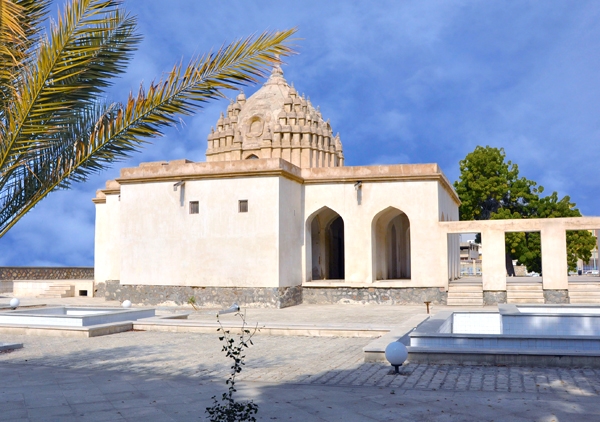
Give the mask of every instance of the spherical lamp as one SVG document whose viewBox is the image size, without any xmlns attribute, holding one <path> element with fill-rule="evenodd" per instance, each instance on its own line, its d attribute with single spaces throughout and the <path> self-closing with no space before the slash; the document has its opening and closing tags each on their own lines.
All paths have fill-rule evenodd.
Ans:
<svg viewBox="0 0 600 422">
<path fill-rule="evenodd" d="M 133 305 L 132 304 L 130 300 L 126 300 L 122 302 L 122 307 L 125 308 L 129 308 Z"/>
<path fill-rule="evenodd" d="M 395 373 L 399 373 L 399 367 L 404 363 L 408 356 L 408 351 L 405 345 L 398 341 L 396 341 L 391 343 L 386 347 L 385 352 L 385 357 L 395 369 Z"/>
<path fill-rule="evenodd" d="M 20 304 L 20 300 L 17 298 L 12 298 L 10 301 L 10 306 L 12 309 L 16 309 L 19 305 Z"/>
</svg>

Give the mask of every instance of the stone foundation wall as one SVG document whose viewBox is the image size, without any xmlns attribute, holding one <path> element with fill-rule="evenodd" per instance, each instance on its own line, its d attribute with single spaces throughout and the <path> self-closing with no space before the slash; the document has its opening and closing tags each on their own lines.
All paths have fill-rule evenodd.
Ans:
<svg viewBox="0 0 600 422">
<path fill-rule="evenodd" d="M 376 304 L 393 305 L 416 304 L 422 305 L 426 301 L 436 304 L 446 305 L 447 301 L 447 293 L 444 288 L 357 288 L 335 287 L 308 287 L 304 286 L 302 290 L 303 302 L 309 304 Z"/>
<path fill-rule="evenodd" d="M 245 288 L 211 287 L 167 286 L 122 285 L 116 280 L 103 283 L 97 283 L 95 296 L 118 301 L 129 300 L 133 303 L 153 306 L 160 305 L 184 305 L 189 303 L 192 297 L 196 306 L 227 308 L 234 302 L 243 307 L 265 307 L 284 308 L 302 303 L 302 286 L 279 288 Z"/>
<path fill-rule="evenodd" d="M 568 290 L 549 290 L 543 290 L 544 296 L 544 300 L 546 304 L 566 304 L 570 303 L 568 294 Z"/>
<path fill-rule="evenodd" d="M 0 267 L 0 280 L 4 281 L 23 280 L 57 280 L 80 279 L 85 279 L 94 280 L 94 267 Z"/>
<path fill-rule="evenodd" d="M 492 305 L 503 304 L 507 303 L 507 295 L 506 291 L 483 291 L 483 302 L 484 306 L 487 305 Z"/>
<path fill-rule="evenodd" d="M 376 304 L 391 305 L 414 304 L 422 305 L 426 301 L 436 304 L 446 305 L 447 294 L 443 288 L 379 288 L 307 287 L 297 286 L 282 288 L 238 288 L 216 287 L 160 286 L 130 285 L 121 285 L 119 280 L 96 284 L 95 296 L 111 300 L 122 301 L 128 299 L 134 304 L 154 306 L 159 305 L 187 305 L 193 296 L 196 306 L 228 308 L 234 301 L 243 307 L 268 307 L 283 308 L 303 303 L 312 304 Z"/>
</svg>

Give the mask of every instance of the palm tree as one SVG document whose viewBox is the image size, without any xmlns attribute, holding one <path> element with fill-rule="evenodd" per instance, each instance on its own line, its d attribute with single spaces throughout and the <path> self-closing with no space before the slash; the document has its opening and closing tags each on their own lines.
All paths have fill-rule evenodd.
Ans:
<svg viewBox="0 0 600 422">
<path fill-rule="evenodd" d="M 55 189 L 66 188 L 74 181 L 84 181 L 89 174 L 100 170 L 140 148 L 145 139 L 162 135 L 161 130 L 178 123 L 178 115 L 190 115 L 207 101 L 222 96 L 222 91 L 255 81 L 282 57 L 294 53 L 286 42 L 295 31 L 269 32 L 237 41 L 214 52 L 192 59 L 187 66 L 178 64 L 161 80 L 130 94 L 125 102 L 105 102 L 100 99 L 114 77 L 124 72 L 141 38 L 136 32 L 136 19 L 121 8 L 122 0 L 71 0 L 46 34 L 42 25 L 47 16 L 51 0 L 0 0 L 0 238 L 43 198 Z"/>
</svg>

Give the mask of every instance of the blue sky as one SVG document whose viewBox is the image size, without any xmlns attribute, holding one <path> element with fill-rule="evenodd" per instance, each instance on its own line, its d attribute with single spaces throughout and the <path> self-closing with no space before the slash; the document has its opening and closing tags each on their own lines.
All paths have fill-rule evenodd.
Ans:
<svg viewBox="0 0 600 422">
<path fill-rule="evenodd" d="M 458 162 L 479 144 L 505 148 L 508 159 L 519 164 L 520 174 L 543 185 L 548 193 L 557 190 L 560 196 L 569 195 L 585 215 L 600 215 L 600 124 L 598 106 L 600 95 L 600 3 L 596 1 L 376 1 L 254 1 L 202 2 L 195 0 L 127 0 L 123 6 L 138 18 L 139 30 L 145 37 L 128 71 L 106 95 L 109 101 L 125 101 L 128 92 L 159 77 L 175 63 L 215 48 L 228 41 L 266 30 L 298 28 L 296 44 L 299 54 L 286 60 L 285 78 L 308 96 L 342 138 L 347 165 L 437 162 L 452 182 L 459 177 Z M 94 209 L 91 199 L 107 179 L 117 178 L 120 167 L 130 167 L 146 161 L 186 158 L 203 162 L 207 135 L 227 104 L 226 100 L 213 103 L 130 158 L 68 190 L 52 193 L 0 240 L 0 265 L 93 265 Z M 258 88 L 247 87 L 247 96 Z"/>
</svg>

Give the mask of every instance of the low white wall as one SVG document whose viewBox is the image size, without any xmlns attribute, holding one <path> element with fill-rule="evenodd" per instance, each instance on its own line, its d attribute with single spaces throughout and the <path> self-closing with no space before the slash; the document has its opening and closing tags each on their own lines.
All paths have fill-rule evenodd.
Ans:
<svg viewBox="0 0 600 422">
<path fill-rule="evenodd" d="M 56 284 L 73 286 L 74 292 L 74 296 L 79 296 L 79 292 L 83 290 L 87 291 L 87 296 L 94 296 L 94 280 L 16 280 L 12 282 L 13 284 L 13 296 L 18 297 L 36 297 L 42 294 L 51 286 Z"/>
</svg>

